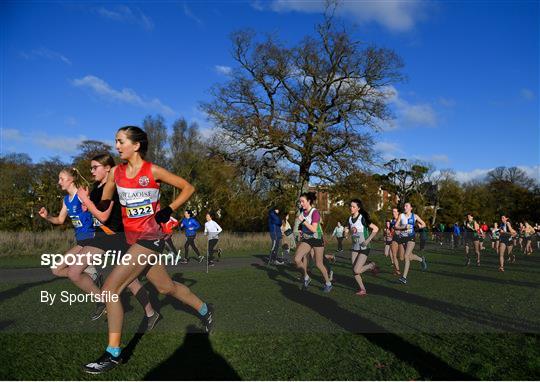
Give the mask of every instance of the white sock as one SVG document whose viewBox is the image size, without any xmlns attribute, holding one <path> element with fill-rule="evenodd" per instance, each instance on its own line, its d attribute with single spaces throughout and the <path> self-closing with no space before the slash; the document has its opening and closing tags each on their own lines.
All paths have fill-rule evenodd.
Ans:
<svg viewBox="0 0 540 382">
<path fill-rule="evenodd" d="M 98 275 L 96 269 L 93 265 L 89 265 L 84 271 L 86 273 L 94 280 L 97 279 Z"/>
<path fill-rule="evenodd" d="M 307 275 L 305 275 L 304 278 L 304 280 L 309 280 L 309 276 Z"/>
</svg>

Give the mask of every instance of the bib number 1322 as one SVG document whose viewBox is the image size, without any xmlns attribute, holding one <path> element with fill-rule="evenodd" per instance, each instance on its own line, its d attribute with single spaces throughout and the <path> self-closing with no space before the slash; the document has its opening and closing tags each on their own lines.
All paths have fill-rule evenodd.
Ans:
<svg viewBox="0 0 540 382">
<path fill-rule="evenodd" d="M 145 216 L 151 215 L 155 212 L 153 210 L 151 201 L 148 199 L 143 201 L 135 203 L 130 204 L 126 207 L 127 213 L 128 218 L 137 218 Z"/>
</svg>

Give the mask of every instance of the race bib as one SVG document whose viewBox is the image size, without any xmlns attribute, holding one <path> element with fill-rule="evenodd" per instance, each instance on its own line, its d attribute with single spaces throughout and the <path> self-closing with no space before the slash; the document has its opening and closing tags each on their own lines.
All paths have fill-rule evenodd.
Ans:
<svg viewBox="0 0 540 382">
<path fill-rule="evenodd" d="M 70 216 L 71 221 L 74 227 L 77 228 L 81 228 L 83 226 L 81 221 L 80 220 L 78 216 Z"/>
<path fill-rule="evenodd" d="M 128 218 L 139 218 L 150 215 L 154 214 L 154 212 L 150 198 L 145 200 L 133 202 L 127 204 L 126 209 L 127 214 Z"/>
</svg>

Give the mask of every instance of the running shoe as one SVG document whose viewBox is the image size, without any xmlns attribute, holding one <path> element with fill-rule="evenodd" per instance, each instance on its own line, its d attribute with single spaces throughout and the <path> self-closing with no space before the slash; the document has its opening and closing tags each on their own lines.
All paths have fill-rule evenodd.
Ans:
<svg viewBox="0 0 540 382">
<path fill-rule="evenodd" d="M 325 293 L 329 293 L 332 289 L 333 288 L 332 284 L 328 285 L 324 284 L 326 285 L 322 288 L 322 291 Z"/>
<path fill-rule="evenodd" d="M 218 247 L 217 253 L 217 257 L 220 258 L 221 258 L 222 254 L 222 250 L 219 248 Z"/>
<path fill-rule="evenodd" d="M 109 353 L 110 352 L 105 351 L 102 356 L 101 356 L 94 362 L 92 362 L 83 366 L 83 370 L 87 373 L 92 374 L 100 374 L 109 371 L 119 365 L 122 361 L 121 357 L 115 357 Z"/>
<path fill-rule="evenodd" d="M 476 265 L 478 267 L 480 267 L 480 262 L 477 262 Z"/>
<path fill-rule="evenodd" d="M 198 256 L 197 259 L 197 260 L 200 264 L 204 259 L 204 256 Z"/>
<path fill-rule="evenodd" d="M 422 271 L 426 271 L 428 267 L 427 264 L 425 256 L 422 256 L 421 267 L 422 265 Z"/>
<path fill-rule="evenodd" d="M 303 284 L 303 288 L 306 289 L 307 289 L 310 283 L 311 279 L 308 277 L 306 280 L 304 277 Z"/>
<path fill-rule="evenodd" d="M 400 277 L 398 281 L 403 284 L 407 284 L 407 280 L 406 278 L 402 276 L 403 277 Z"/>
<path fill-rule="evenodd" d="M 182 264 L 188 264 L 189 260 L 190 259 L 184 258 L 182 258 L 179 262 Z"/>
<path fill-rule="evenodd" d="M 212 304 L 207 304 L 208 309 L 207 313 L 203 316 L 201 318 L 201 322 L 206 333 L 211 333 L 212 330 L 214 325 L 214 318 L 213 320 L 214 309 Z"/>
<path fill-rule="evenodd" d="M 106 313 L 106 304 L 102 303 L 97 303 L 94 311 L 90 316 L 91 320 L 94 321 L 98 319 L 105 313 Z"/>
<path fill-rule="evenodd" d="M 211 267 L 215 266 L 214 261 L 210 260 L 208 264 L 208 266 L 212 266 Z"/>
<path fill-rule="evenodd" d="M 284 265 L 284 262 L 282 260 L 276 259 L 278 260 L 275 260 L 273 264 L 276 265 Z"/>
<path fill-rule="evenodd" d="M 161 316 L 156 310 L 153 315 L 149 317 L 146 317 L 146 321 L 147 325 L 146 332 L 148 332 L 152 330 L 160 319 L 161 319 Z"/>
<path fill-rule="evenodd" d="M 498 271 L 500 272 L 504 272 L 504 268 L 503 267 L 499 267 Z"/>
<path fill-rule="evenodd" d="M 333 281 L 333 277 L 334 273 L 333 270 L 330 270 L 329 273 L 329 280 L 332 281 Z"/>
<path fill-rule="evenodd" d="M 359 291 L 355 293 L 357 295 L 361 297 L 366 296 L 367 294 L 366 290 L 360 289 Z"/>
<path fill-rule="evenodd" d="M 377 276 L 380 271 L 380 268 L 375 264 L 377 263 L 373 263 L 374 265 L 374 266 L 371 270 L 372 274 L 375 276 Z"/>
<path fill-rule="evenodd" d="M 469 266 L 470 264 L 470 259 L 467 259 L 465 263 L 465 266 Z"/>
</svg>

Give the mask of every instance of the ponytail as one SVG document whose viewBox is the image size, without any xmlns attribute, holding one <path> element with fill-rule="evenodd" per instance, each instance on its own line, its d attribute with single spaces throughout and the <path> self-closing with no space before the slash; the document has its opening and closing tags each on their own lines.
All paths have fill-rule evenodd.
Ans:
<svg viewBox="0 0 540 382">
<path fill-rule="evenodd" d="M 60 171 L 63 172 L 67 174 L 73 178 L 73 184 L 78 188 L 89 188 L 90 186 L 89 182 L 87 181 L 77 168 L 73 167 L 69 168 L 65 168 Z"/>
</svg>

